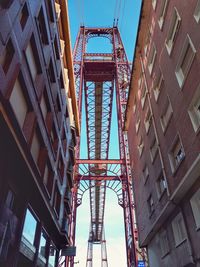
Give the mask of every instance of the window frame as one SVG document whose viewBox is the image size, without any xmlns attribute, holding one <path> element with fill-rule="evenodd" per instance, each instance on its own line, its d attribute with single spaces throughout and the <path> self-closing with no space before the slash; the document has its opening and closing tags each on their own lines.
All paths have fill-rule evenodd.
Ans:
<svg viewBox="0 0 200 267">
<path fill-rule="evenodd" d="M 200 83 L 197 87 L 196 92 L 195 92 L 191 102 L 188 109 L 188 113 L 194 130 L 196 134 L 198 134 L 200 130 L 200 110 L 198 115 L 196 110 L 195 112 L 195 107 L 200 105 Z"/>
<path fill-rule="evenodd" d="M 165 104 L 164 111 L 161 113 L 160 120 L 161 127 L 163 131 L 163 133 L 165 133 L 168 127 L 171 120 L 173 114 L 173 110 L 172 107 L 171 102 L 168 96 L 167 95 L 167 100 Z"/>
<path fill-rule="evenodd" d="M 183 216 L 181 212 L 179 212 L 172 221 L 171 226 L 172 224 L 172 229 L 175 243 L 175 247 L 177 247 L 181 245 L 181 244 L 187 240 L 187 234 L 184 220 Z M 181 236 L 183 234 L 186 236 Z M 180 223 L 181 221 L 181 225 Z M 182 226 L 182 229 L 181 228 Z M 181 232 L 182 231 L 182 234 Z"/>
<path fill-rule="evenodd" d="M 171 21 L 168 32 L 165 44 L 168 53 L 170 56 L 174 47 L 177 36 L 181 23 L 181 18 L 176 7 L 174 7 L 174 11 L 172 16 Z"/>
<path fill-rule="evenodd" d="M 148 68 L 150 76 L 151 76 L 155 63 L 157 53 L 156 48 L 154 43 L 153 42 L 151 49 L 148 61 Z"/>
<path fill-rule="evenodd" d="M 28 7 L 26 2 L 25 2 L 22 8 L 20 13 L 19 20 L 22 31 L 23 31 L 25 27 L 29 17 L 29 12 Z"/>
<path fill-rule="evenodd" d="M 157 0 L 152 0 L 152 6 L 155 11 L 157 4 Z"/>
<path fill-rule="evenodd" d="M 173 174 L 175 174 L 175 173 L 180 166 L 183 161 L 185 158 L 185 153 L 183 145 L 179 134 L 177 134 L 168 153 L 168 156 L 170 164 L 171 169 Z M 175 155 L 175 151 L 174 151 L 178 144 L 179 143 L 182 149 L 183 154 L 181 158 L 180 157 L 180 161 L 177 162 L 176 159 Z"/>
<path fill-rule="evenodd" d="M 169 0 L 162 0 L 160 11 L 160 13 L 158 21 L 159 26 L 161 30 L 162 30 L 164 23 L 167 11 L 167 7 L 168 7 Z"/>
<path fill-rule="evenodd" d="M 151 216 L 155 210 L 155 205 L 154 200 L 152 194 L 150 194 L 147 200 L 147 203 L 149 212 L 149 216 Z M 152 199 L 152 203 L 151 201 Z"/>
<path fill-rule="evenodd" d="M 145 115 L 144 124 L 145 126 L 146 134 L 150 133 L 149 132 L 150 127 L 152 123 L 152 116 L 153 116 L 149 106 L 148 105 Z"/>
<path fill-rule="evenodd" d="M 141 134 L 138 140 L 138 147 L 137 145 L 139 156 L 141 157 L 143 153 L 144 147 L 144 142 L 142 137 Z"/>
<path fill-rule="evenodd" d="M 161 199 L 162 195 L 166 192 L 167 188 L 167 184 L 166 177 L 163 172 L 162 170 L 158 177 L 156 181 L 156 187 L 157 191 L 158 199 Z M 164 184 L 162 191 L 161 189 L 161 185 L 160 187 L 161 183 L 160 185 L 161 178 L 163 178 L 162 181 L 164 181 L 163 186 Z"/>
<path fill-rule="evenodd" d="M 161 258 L 163 258 L 170 253 L 169 241 L 167 233 L 167 231 L 168 230 L 164 229 L 159 233 L 160 246 L 161 256 Z"/>
<path fill-rule="evenodd" d="M 156 139 L 155 137 L 151 143 L 150 148 L 150 154 L 151 162 L 153 163 L 156 157 L 158 150 L 158 144 Z"/>
<path fill-rule="evenodd" d="M 144 181 L 144 183 L 145 185 L 149 177 L 149 169 L 146 163 L 142 171 L 143 173 Z"/>
<path fill-rule="evenodd" d="M 20 239 L 25 238 L 26 242 L 27 240 L 30 245 L 31 243 L 31 247 L 34 249 L 36 249 L 35 244 L 37 232 L 37 229 L 39 221 L 37 217 L 30 206 L 27 206 L 27 208 L 24 215 L 23 226 L 21 237 L 22 238 Z M 34 219 L 36 223 L 35 228 L 33 240 L 32 242 L 28 240 L 26 236 L 24 236 L 23 231 L 24 233 L 24 228 L 25 224 L 27 211 L 29 212 Z"/>
<path fill-rule="evenodd" d="M 186 79 L 187 78 L 193 62 L 196 52 L 196 50 L 192 41 L 188 33 L 187 35 L 182 48 L 178 61 L 178 63 L 175 70 L 175 74 L 180 88 L 182 89 Z M 181 67 L 183 64 L 186 57 L 186 51 L 187 53 L 189 46 L 191 49 L 191 51 L 192 53 L 189 59 L 189 63 L 188 61 L 187 64 L 186 69 L 184 74 L 182 67 L 181 69 Z"/>
<path fill-rule="evenodd" d="M 157 103 L 159 98 L 163 85 L 164 87 L 164 78 L 162 73 L 160 69 L 159 72 L 159 73 L 156 79 L 155 80 L 154 86 L 153 89 L 155 100 Z"/>
<path fill-rule="evenodd" d="M 196 226 L 196 230 L 199 230 L 200 228 L 200 187 L 194 194 L 191 198 L 190 201 L 190 203 Z"/>
<path fill-rule="evenodd" d="M 143 110 L 144 108 L 147 96 L 147 87 L 145 83 L 144 82 L 141 90 L 141 104 Z"/>
<path fill-rule="evenodd" d="M 13 59 L 15 54 L 15 48 L 13 42 L 13 41 L 10 37 L 6 44 L 4 50 L 0 56 L 0 62 L 1 68 L 2 68 L 5 75 L 7 75 L 7 74 L 9 70 Z"/>
<path fill-rule="evenodd" d="M 195 8 L 194 14 L 194 18 L 198 24 L 200 20 L 200 0 L 198 0 Z"/>
</svg>

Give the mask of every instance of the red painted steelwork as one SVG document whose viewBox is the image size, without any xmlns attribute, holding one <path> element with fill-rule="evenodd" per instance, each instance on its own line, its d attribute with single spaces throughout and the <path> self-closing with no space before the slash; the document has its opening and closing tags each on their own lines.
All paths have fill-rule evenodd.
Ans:
<svg viewBox="0 0 200 267">
<path fill-rule="evenodd" d="M 135 222 L 133 196 L 132 193 L 132 184 L 126 135 L 123 131 L 124 118 L 128 94 L 130 75 L 130 68 L 119 32 L 117 27 L 111 28 L 91 28 L 81 27 L 77 39 L 74 51 L 74 70 L 79 112 L 81 122 L 83 92 L 85 97 L 86 124 L 88 155 L 88 159 L 80 159 L 80 139 L 78 142 L 76 156 L 76 163 L 74 179 L 73 206 L 72 219 L 70 229 L 72 246 L 75 244 L 75 232 L 77 207 L 82 203 L 82 198 L 85 191 L 89 190 L 90 194 L 90 208 L 91 220 L 88 244 L 88 254 L 86 264 L 87 267 L 92 266 L 92 254 L 93 244 L 101 244 L 102 252 L 102 266 L 107 266 L 107 257 L 104 233 L 104 213 L 106 190 L 108 188 L 114 191 L 118 198 L 119 205 L 123 208 L 127 257 L 127 267 L 137 266 L 137 231 Z M 110 133 L 113 104 L 113 93 L 116 89 L 116 109 L 118 121 L 118 130 L 120 159 L 109 159 Z M 112 45 L 112 53 L 86 53 L 86 45 L 89 39 L 95 37 L 99 37 L 108 38 Z M 74 261 L 72 257 L 66 266 L 74 267 Z"/>
<path fill-rule="evenodd" d="M 105 159 L 107 160 L 103 159 L 77 159 L 76 162 L 76 164 L 124 164 L 125 162 L 124 160 L 112 159 Z"/>
</svg>

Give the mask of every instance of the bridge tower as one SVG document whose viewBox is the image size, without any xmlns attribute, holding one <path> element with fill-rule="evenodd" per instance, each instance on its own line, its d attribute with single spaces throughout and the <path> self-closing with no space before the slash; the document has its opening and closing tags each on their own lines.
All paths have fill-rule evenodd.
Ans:
<svg viewBox="0 0 200 267">
<path fill-rule="evenodd" d="M 76 161 L 74 179 L 73 204 L 73 210 L 70 229 L 71 237 L 71 243 L 75 244 L 76 213 L 78 207 L 81 203 L 84 192 L 89 189 L 90 203 L 90 218 L 91 216 L 88 244 L 88 253 L 86 263 L 86 267 L 92 267 L 92 253 L 94 244 L 100 244 L 102 253 L 102 267 L 108 267 L 106 247 L 106 241 L 104 231 L 104 212 L 106 192 L 108 187 L 117 194 L 119 204 L 123 209 L 125 232 L 127 263 L 128 267 L 137 266 L 138 253 L 137 234 L 134 211 L 134 204 L 132 192 L 132 181 L 126 134 L 123 130 L 125 111 L 127 102 L 130 74 L 130 68 L 122 41 L 117 27 L 109 28 L 89 28 L 82 26 L 79 31 L 75 46 L 73 58 L 74 64 L 75 81 L 79 114 L 81 124 L 82 116 L 82 112 L 83 94 L 85 99 L 86 125 L 87 137 L 88 159 L 80 159 L 80 140 L 78 140 L 76 155 Z M 118 124 L 119 151 L 120 159 L 109 159 L 111 120 L 114 94 L 116 97 L 116 109 Z M 86 46 L 89 38 L 99 37 L 108 38 L 112 45 L 112 53 L 86 53 Z M 68 266 L 73 267 L 74 263 L 73 258 L 68 261 Z"/>
</svg>

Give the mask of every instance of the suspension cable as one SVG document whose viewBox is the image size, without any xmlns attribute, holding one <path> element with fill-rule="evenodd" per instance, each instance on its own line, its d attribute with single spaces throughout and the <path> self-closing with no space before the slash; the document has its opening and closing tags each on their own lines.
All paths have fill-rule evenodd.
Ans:
<svg viewBox="0 0 200 267">
<path fill-rule="evenodd" d="M 118 26 L 118 24 L 120 16 L 122 3 L 122 0 L 116 0 L 115 7 L 114 17 L 114 21 L 113 26 Z"/>
<path fill-rule="evenodd" d="M 84 0 L 75 0 L 76 7 L 77 11 L 78 21 L 79 19 L 79 23 L 82 27 L 84 24 Z"/>
<path fill-rule="evenodd" d="M 123 24 L 124 16 L 125 12 L 126 0 L 124 0 L 122 9 L 122 13 L 120 23 L 121 33 L 123 28 L 124 22 Z"/>
</svg>

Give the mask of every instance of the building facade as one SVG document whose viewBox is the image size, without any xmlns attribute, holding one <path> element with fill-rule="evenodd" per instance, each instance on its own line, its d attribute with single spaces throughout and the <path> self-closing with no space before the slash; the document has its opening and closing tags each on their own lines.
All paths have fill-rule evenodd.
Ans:
<svg viewBox="0 0 200 267">
<path fill-rule="evenodd" d="M 149 1 L 143 1 L 137 39 L 126 115 L 125 128 L 128 133 L 128 137 L 130 153 L 130 161 L 133 173 L 135 201 L 140 247 L 147 247 L 150 267 L 165 267 L 200 266 L 200 135 L 200 40 L 200 0 L 194 0 L 155 0 Z"/>
<path fill-rule="evenodd" d="M 5 267 L 47 266 L 52 267 L 57 265 L 61 249 L 72 244 L 69 233 L 69 226 L 71 218 L 71 189 L 73 185 L 73 179 L 74 151 L 76 143 L 76 134 L 79 134 L 79 126 L 76 102 L 72 60 L 70 41 L 67 2 L 59 0 L 1 0 L 0 5 L 0 148 L 0 266 Z"/>
</svg>

